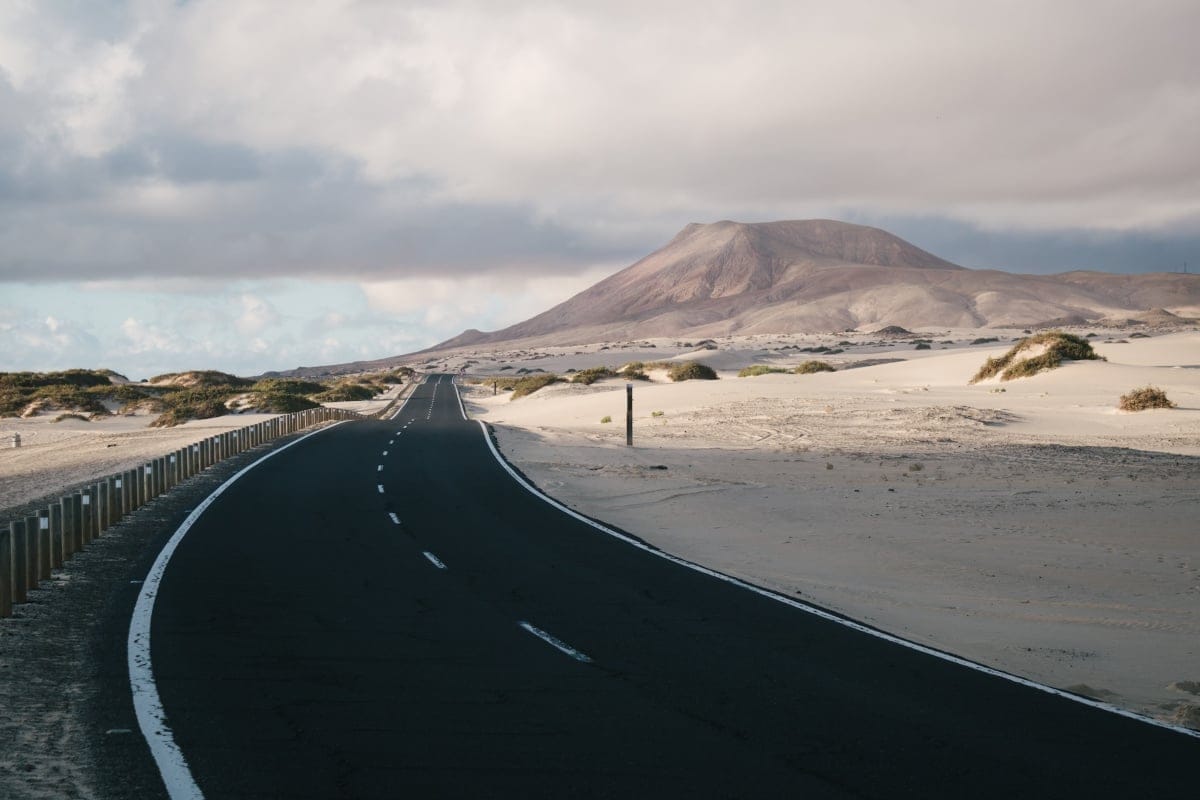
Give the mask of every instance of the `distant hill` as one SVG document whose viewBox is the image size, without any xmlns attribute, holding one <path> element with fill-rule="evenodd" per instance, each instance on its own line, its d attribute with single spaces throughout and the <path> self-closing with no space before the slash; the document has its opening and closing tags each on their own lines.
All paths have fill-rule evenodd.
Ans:
<svg viewBox="0 0 1200 800">
<path fill-rule="evenodd" d="M 1078 271 L 1049 276 L 967 269 L 948 262 L 880 229 L 828 220 L 757 223 L 723 222 L 687 225 L 666 246 L 564 302 L 524 322 L 490 333 L 470 330 L 432 348 L 428 352 L 526 339 L 571 344 L 618 339 L 830 331 L 898 325 L 906 328 L 1024 326 L 1065 318 L 1088 320 L 1111 316 L 1132 317 L 1154 308 L 1190 314 L 1200 310 L 1200 276 L 1169 273 L 1130 275 Z"/>
</svg>

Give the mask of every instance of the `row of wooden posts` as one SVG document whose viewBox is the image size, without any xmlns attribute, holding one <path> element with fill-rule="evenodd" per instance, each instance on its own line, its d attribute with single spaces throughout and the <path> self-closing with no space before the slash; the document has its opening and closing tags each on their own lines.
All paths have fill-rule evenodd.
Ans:
<svg viewBox="0 0 1200 800">
<path fill-rule="evenodd" d="M 0 618 L 12 616 L 13 605 L 26 602 L 28 591 L 50 578 L 52 572 L 127 515 L 186 480 L 223 460 L 274 439 L 327 421 L 362 418 L 358 413 L 341 409 L 321 407 L 280 416 L 235 430 L 214 435 L 133 469 L 103 478 L 22 519 L 14 520 L 0 527 Z"/>
</svg>

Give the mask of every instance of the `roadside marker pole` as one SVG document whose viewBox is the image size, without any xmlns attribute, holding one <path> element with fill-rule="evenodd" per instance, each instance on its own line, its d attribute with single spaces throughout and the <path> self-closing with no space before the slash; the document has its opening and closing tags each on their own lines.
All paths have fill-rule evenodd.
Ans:
<svg viewBox="0 0 1200 800">
<path fill-rule="evenodd" d="M 626 446 L 633 446 L 633 383 L 629 381 L 626 385 Z"/>
</svg>

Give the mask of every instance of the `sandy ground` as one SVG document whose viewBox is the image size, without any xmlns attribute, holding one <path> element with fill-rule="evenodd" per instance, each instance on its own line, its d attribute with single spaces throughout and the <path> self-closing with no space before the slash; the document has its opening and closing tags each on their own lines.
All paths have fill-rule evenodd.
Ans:
<svg viewBox="0 0 1200 800">
<path fill-rule="evenodd" d="M 784 340 L 720 342 L 721 349 L 692 355 L 723 370 L 719 382 L 635 383 L 635 448 L 624 447 L 624 381 L 554 386 L 515 402 L 483 385 L 464 390 L 469 412 L 494 424 L 504 453 L 550 494 L 585 513 L 611 522 L 672 553 L 839 611 L 900 635 L 1061 688 L 1067 688 L 1160 718 L 1200 726 L 1200 334 L 1193 332 L 1095 345 L 1109 361 L 1074 363 L 1030 379 L 970 386 L 966 382 L 987 356 L 1002 354 L 1010 343 L 926 350 L 864 344 L 827 360 L 846 363 L 885 355 L 905 361 L 821 374 L 735 378 L 737 368 L 752 363 L 794 364 L 813 355 L 778 350 Z M 677 355 L 659 342 L 652 351 L 536 353 L 531 361 L 509 353 L 489 365 L 558 370 Z M 1164 388 L 1179 408 L 1133 414 L 1115 410 L 1119 395 L 1148 383 Z"/>
<path fill-rule="evenodd" d="M 55 492 L 142 465 L 149 460 L 221 432 L 248 426 L 275 416 L 268 414 L 240 414 L 190 422 L 172 428 L 151 428 L 152 414 L 117 416 L 93 421 L 73 420 L 53 421 L 59 415 L 55 412 L 26 419 L 0 418 L 0 523 L 4 520 L 3 510 L 16 508 Z M 326 405 L 370 415 L 380 412 L 407 388 L 398 384 L 372 400 L 330 403 Z M 21 437 L 21 447 L 13 448 L 11 442 L 14 433 Z"/>
</svg>

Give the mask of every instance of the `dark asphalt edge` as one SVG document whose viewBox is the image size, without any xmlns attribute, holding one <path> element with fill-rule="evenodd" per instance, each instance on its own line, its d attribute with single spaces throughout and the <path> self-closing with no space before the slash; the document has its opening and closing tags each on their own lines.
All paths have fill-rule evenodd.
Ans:
<svg viewBox="0 0 1200 800">
<path fill-rule="evenodd" d="M 1200 740 L 1200 731 L 1153 718 L 1064 689 L 1060 689 L 957 654 L 952 651 L 915 641 L 807 600 L 799 600 L 777 590 L 687 559 L 663 549 L 619 527 L 572 508 L 546 491 L 509 460 L 501 449 L 492 424 L 476 420 L 482 424 L 495 452 L 507 467 L 530 487 L 539 498 L 565 508 L 585 519 L 602 531 L 636 544 L 666 560 L 707 575 L 717 576 L 731 584 L 782 603 L 804 613 L 826 615 L 834 621 L 943 660 L 1032 689 L 1138 722 Z"/>
</svg>

